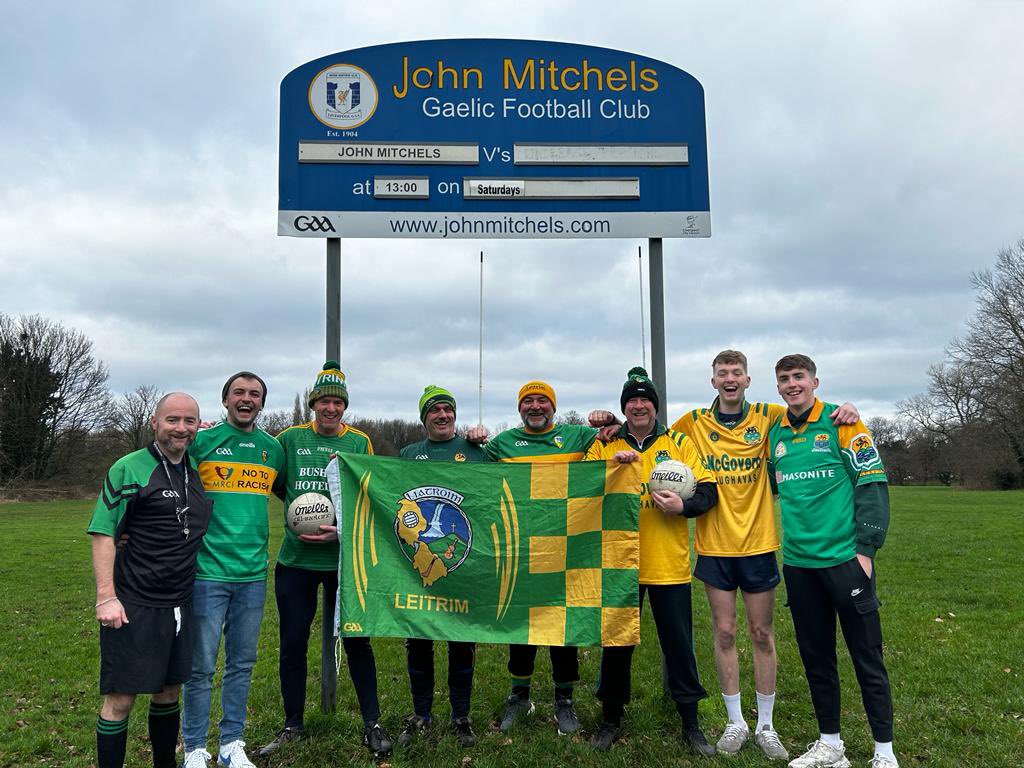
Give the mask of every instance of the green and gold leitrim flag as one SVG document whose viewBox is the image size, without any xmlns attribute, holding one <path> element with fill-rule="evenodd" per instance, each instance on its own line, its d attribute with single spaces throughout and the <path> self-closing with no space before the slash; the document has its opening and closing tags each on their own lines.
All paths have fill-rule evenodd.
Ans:
<svg viewBox="0 0 1024 768">
<path fill-rule="evenodd" d="M 427 462 L 341 453 L 328 466 L 328 479 L 339 520 L 339 633 L 346 636 L 389 636 L 484 642 L 547 645 L 631 645 L 639 643 L 638 577 L 639 557 L 638 517 L 640 480 L 637 465 L 596 462 L 545 464 Z"/>
</svg>

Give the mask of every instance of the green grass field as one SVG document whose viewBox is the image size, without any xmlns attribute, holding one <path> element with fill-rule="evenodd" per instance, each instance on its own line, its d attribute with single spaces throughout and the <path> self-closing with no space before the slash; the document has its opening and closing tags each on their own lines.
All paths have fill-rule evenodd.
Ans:
<svg viewBox="0 0 1024 768">
<path fill-rule="evenodd" d="M 1020 597 L 1024 571 L 1024 492 L 966 492 L 941 488 L 893 488 L 893 524 L 878 563 L 887 659 L 895 698 L 897 752 L 902 766 L 1012 766 L 1024 761 L 1024 600 Z M 92 502 L 0 504 L 3 550 L 0 562 L 0 691 L 4 712 L 0 742 L 0 766 L 93 766 L 94 726 L 100 699 L 97 688 L 98 650 L 88 536 L 84 533 Z M 533 692 L 539 708 L 535 721 L 506 737 L 493 727 L 508 691 L 504 647 L 480 647 L 472 712 L 480 740 L 476 748 L 461 751 L 442 728 L 390 761 L 394 766 L 544 766 L 562 763 L 590 766 L 688 765 L 767 765 L 752 743 L 737 756 L 697 760 L 680 745 L 674 707 L 661 693 L 658 646 L 649 613 L 644 616 L 643 643 L 634 660 L 634 700 L 627 712 L 624 737 L 609 754 L 594 754 L 586 741 L 600 710 L 592 694 L 600 657 L 597 649 L 581 649 L 581 683 L 575 696 L 585 732 L 577 737 L 557 737 L 551 719 L 551 690 L 547 654 L 540 654 Z M 312 642 L 306 729 L 314 737 L 271 761 L 276 766 L 369 765 L 369 756 L 360 745 L 361 724 L 346 670 L 341 670 L 338 713 L 319 714 L 318 628 Z M 776 619 L 780 671 L 775 724 L 791 754 L 818 736 L 781 588 Z M 248 742 L 256 747 L 273 736 L 282 719 L 277 680 L 277 611 L 269 598 L 250 700 Z M 375 640 L 385 726 L 395 735 L 411 706 L 401 640 Z M 717 738 L 726 717 L 714 674 L 708 609 L 699 583 L 694 598 L 698 662 L 709 694 L 700 711 L 710 739 Z M 867 765 L 872 745 L 849 660 L 840 652 L 844 689 L 843 734 L 853 765 Z M 139 702 L 130 727 L 128 766 L 150 766 L 145 737 L 145 703 Z M 740 637 L 744 704 L 750 722 L 756 721 L 749 640 Z M 441 689 L 434 711 L 438 724 L 447 721 L 446 694 Z M 438 681 L 444 685 L 444 647 L 438 649 Z"/>
</svg>

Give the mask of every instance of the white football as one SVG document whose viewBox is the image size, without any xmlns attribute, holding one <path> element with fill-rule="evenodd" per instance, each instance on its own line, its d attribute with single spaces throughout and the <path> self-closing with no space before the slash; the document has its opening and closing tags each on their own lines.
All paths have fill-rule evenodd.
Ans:
<svg viewBox="0 0 1024 768">
<path fill-rule="evenodd" d="M 335 510 L 330 498 L 318 493 L 310 492 L 301 495 L 294 499 L 287 509 L 287 525 L 295 534 L 318 534 L 322 533 L 319 528 L 320 524 L 329 525 L 334 524 Z"/>
<path fill-rule="evenodd" d="M 651 491 L 673 491 L 684 501 L 692 498 L 695 492 L 696 482 L 693 471 L 690 466 L 680 461 L 668 460 L 657 464 L 651 472 L 649 486 Z"/>
</svg>

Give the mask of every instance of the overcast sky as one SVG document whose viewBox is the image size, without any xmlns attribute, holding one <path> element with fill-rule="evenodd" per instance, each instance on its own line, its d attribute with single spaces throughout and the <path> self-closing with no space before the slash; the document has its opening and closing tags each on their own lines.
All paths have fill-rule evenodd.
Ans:
<svg viewBox="0 0 1024 768">
<path fill-rule="evenodd" d="M 676 65 L 701 81 L 706 94 L 713 237 L 702 240 L 665 240 L 669 416 L 710 401 L 709 362 L 720 348 L 742 348 L 751 359 L 752 399 L 775 399 L 771 365 L 783 354 L 802 350 L 817 359 L 825 399 L 856 401 L 865 417 L 892 414 L 895 402 L 926 388 L 926 371 L 973 310 L 970 272 L 991 264 L 997 251 L 1024 235 L 1024 154 L 1021 150 L 1024 3 L 1009 1 L 713 3 L 534 2 L 423 3 L 401 1 L 346 5 L 315 3 L 7 3 L 0 33 L 0 69 L 5 73 L 0 146 L 0 313 L 40 313 L 89 335 L 117 393 L 145 384 L 194 392 L 208 417 L 220 414 L 219 391 L 226 374 L 249 367 L 268 379 L 270 408 L 289 408 L 295 392 L 310 384 L 324 359 L 324 242 L 276 236 L 278 92 L 282 77 L 301 63 L 332 53 L 380 43 L 447 37 L 500 37 L 566 41 L 632 51 Z M 421 388 L 435 382 L 455 390 L 464 423 L 477 415 L 478 252 L 485 250 L 484 422 L 515 421 L 515 394 L 523 381 L 541 377 L 556 386 L 560 411 L 615 405 L 628 368 L 642 361 L 637 248 L 644 240 L 471 241 L 343 240 L 343 359 L 354 416 L 414 417 Z"/>
</svg>

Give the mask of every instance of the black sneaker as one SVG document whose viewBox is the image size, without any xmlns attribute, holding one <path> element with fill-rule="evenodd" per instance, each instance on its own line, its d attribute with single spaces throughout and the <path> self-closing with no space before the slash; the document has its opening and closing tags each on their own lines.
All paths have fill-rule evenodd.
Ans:
<svg viewBox="0 0 1024 768">
<path fill-rule="evenodd" d="M 555 718 L 559 735 L 568 735 L 576 732 L 580 727 L 580 723 L 577 715 L 573 707 L 573 700 L 570 698 L 560 698 L 555 700 Z"/>
<path fill-rule="evenodd" d="M 305 739 L 306 735 L 303 726 L 287 726 L 278 732 L 274 739 L 259 750 L 260 757 L 268 757 L 289 742 Z"/>
<path fill-rule="evenodd" d="M 520 717 L 526 717 L 533 714 L 535 707 L 531 699 L 520 697 L 512 693 L 507 700 L 505 713 L 499 724 L 499 731 L 504 732 L 509 731 Z"/>
<path fill-rule="evenodd" d="M 415 714 L 411 714 L 404 719 L 404 727 L 396 741 L 398 746 L 402 747 L 406 747 L 413 743 L 417 737 L 429 730 L 431 722 L 430 717 L 425 717 Z"/>
<path fill-rule="evenodd" d="M 393 744 L 391 738 L 378 722 L 371 722 L 364 725 L 364 734 L 363 743 L 373 755 L 376 758 L 385 757 L 391 754 Z"/>
<path fill-rule="evenodd" d="M 473 747 L 476 743 L 476 736 L 473 730 L 470 717 L 466 716 L 464 717 L 454 718 L 451 722 L 451 726 L 457 740 L 462 748 L 466 748 Z"/>
<path fill-rule="evenodd" d="M 621 733 L 621 725 L 602 720 L 599 724 L 597 732 L 592 735 L 590 742 L 593 749 L 604 752 L 610 750 L 614 742 L 617 741 Z"/>
<path fill-rule="evenodd" d="M 714 746 L 709 743 L 699 726 L 683 726 L 682 740 L 698 755 L 710 757 L 716 755 L 716 750 Z"/>
</svg>

